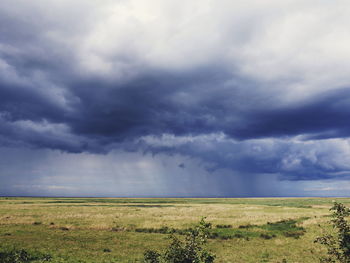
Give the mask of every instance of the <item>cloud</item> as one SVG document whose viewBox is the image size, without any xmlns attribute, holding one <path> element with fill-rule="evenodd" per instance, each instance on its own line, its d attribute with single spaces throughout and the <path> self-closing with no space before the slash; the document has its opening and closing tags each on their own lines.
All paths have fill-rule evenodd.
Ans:
<svg viewBox="0 0 350 263">
<path fill-rule="evenodd" d="M 350 144 L 348 139 L 308 140 L 306 141 L 301 138 L 295 137 L 284 139 L 253 139 L 242 141 L 233 140 L 222 134 L 212 134 L 209 136 L 187 137 L 175 137 L 171 135 L 164 135 L 160 137 L 146 136 L 141 139 L 145 151 L 155 154 L 163 153 L 172 154 L 176 153 L 201 160 L 201 164 L 207 171 L 212 172 L 222 169 L 227 169 L 233 174 L 245 175 L 247 181 L 256 175 L 264 175 L 268 174 L 275 175 L 281 180 L 299 181 L 306 180 L 323 180 L 321 179 L 343 180 L 350 175 Z"/>
<path fill-rule="evenodd" d="M 154 0 L 146 3 L 141 0 L 105 1 L 42 1 L 4 0 L 0 7 L 0 61 L 0 146 L 60 150 L 67 153 L 94 154 L 106 154 L 117 149 L 130 152 L 179 155 L 196 159 L 208 172 L 229 171 L 252 178 L 259 174 L 266 174 L 290 181 L 344 178 L 348 176 L 348 155 L 350 82 L 348 19 L 349 7 L 346 1 L 283 1 L 272 0 L 261 2 L 252 0 L 241 2 L 204 0 L 189 3 Z M 178 168 L 184 173 L 188 168 L 188 163 L 180 161 Z"/>
</svg>

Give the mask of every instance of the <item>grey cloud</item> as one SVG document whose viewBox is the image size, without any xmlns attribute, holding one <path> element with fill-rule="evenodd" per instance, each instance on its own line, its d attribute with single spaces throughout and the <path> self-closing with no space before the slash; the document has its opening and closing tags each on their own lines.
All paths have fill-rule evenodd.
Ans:
<svg viewBox="0 0 350 263">
<path fill-rule="evenodd" d="M 132 0 L 115 2 L 81 1 L 73 3 L 66 1 L 3 1 L 0 5 L 0 145 L 19 145 L 27 147 L 57 149 L 68 152 L 107 153 L 117 147 L 126 151 L 178 154 L 201 160 L 210 172 L 225 169 L 243 174 L 272 174 L 288 180 L 316 180 L 324 178 L 345 178 L 348 171 L 347 160 L 338 155 L 335 160 L 330 153 L 343 151 L 342 145 L 327 140 L 349 137 L 349 62 L 347 49 L 329 40 L 336 38 L 347 47 L 350 39 L 339 31 L 330 28 L 343 28 L 347 10 L 345 1 L 338 1 L 332 5 L 323 1 L 314 13 L 315 2 L 293 1 L 283 4 L 272 0 L 262 4 L 258 1 L 249 1 L 245 4 L 227 1 L 194 1 L 185 5 L 168 1 L 154 1 L 146 5 L 143 1 Z M 147 145 L 139 139 L 149 136 L 163 139 L 163 134 L 169 134 L 175 138 L 192 138 L 182 145 Z M 221 134 L 226 137 L 222 141 L 210 138 L 210 134 Z M 315 149 L 318 153 L 315 160 L 306 157 Z M 323 150 L 317 149 L 322 144 L 328 146 Z M 299 136 L 300 143 L 292 141 Z"/>
<path fill-rule="evenodd" d="M 163 137 L 145 137 L 141 140 L 144 150 L 156 154 L 164 152 L 170 154 L 178 153 L 191 158 L 199 158 L 205 168 L 210 172 L 214 172 L 221 169 L 228 169 L 234 174 L 244 174 L 250 181 L 250 175 L 263 174 L 277 175 L 279 179 L 284 180 L 298 181 L 303 180 L 321 180 L 325 179 L 340 180 L 346 178 L 350 175 L 350 168 L 349 164 L 350 156 L 349 140 L 344 139 L 313 140 L 305 141 L 300 138 L 293 137 L 288 139 L 254 139 L 243 141 L 233 140 L 221 134 L 213 134 L 209 136 L 187 137 L 161 136 Z"/>
</svg>

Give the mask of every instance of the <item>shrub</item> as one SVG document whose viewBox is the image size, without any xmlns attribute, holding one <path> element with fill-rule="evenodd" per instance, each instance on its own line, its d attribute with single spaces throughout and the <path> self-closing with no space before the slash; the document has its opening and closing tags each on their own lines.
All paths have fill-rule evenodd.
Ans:
<svg viewBox="0 0 350 263">
<path fill-rule="evenodd" d="M 215 232 L 211 233 L 210 233 L 209 237 L 210 239 L 214 239 L 219 238 L 219 233 Z"/>
<path fill-rule="evenodd" d="M 257 225 L 249 224 L 245 225 L 241 225 L 237 228 L 243 229 L 255 227 L 257 227 Z"/>
<path fill-rule="evenodd" d="M 340 203 L 335 202 L 333 206 L 330 210 L 333 211 L 332 216 L 331 224 L 335 230 L 335 233 L 316 238 L 315 242 L 326 246 L 327 250 L 327 257 L 320 258 L 320 262 L 330 262 L 334 263 L 338 262 L 343 263 L 350 263 L 350 227 L 346 219 L 350 214 L 350 210 Z"/>
<path fill-rule="evenodd" d="M 160 258 L 161 256 L 158 252 L 150 250 L 147 250 L 144 254 L 144 261 L 148 263 L 156 263 L 160 262 Z"/>
<path fill-rule="evenodd" d="M 205 222 L 203 217 L 202 219 L 196 227 L 187 231 L 184 241 L 180 239 L 172 233 L 171 238 L 172 240 L 169 246 L 164 253 L 160 253 L 156 251 L 149 250 L 144 253 L 144 262 L 147 263 L 210 263 L 214 262 L 215 256 L 206 250 L 203 246 L 207 241 L 209 234 L 209 229 L 211 228 L 211 224 Z"/>
<path fill-rule="evenodd" d="M 52 257 L 50 255 L 37 253 L 34 254 L 27 251 L 23 249 L 19 250 L 13 250 L 2 252 L 0 252 L 0 263 L 23 263 L 34 262 L 32 261 L 39 262 L 37 261 L 43 262 L 50 261 Z"/>
<path fill-rule="evenodd" d="M 261 238 L 266 239 L 271 239 L 277 236 L 273 234 L 271 235 L 263 233 L 261 233 L 260 236 Z"/>
<path fill-rule="evenodd" d="M 160 228 L 135 228 L 135 232 L 151 233 L 155 233 L 168 234 L 176 232 L 177 230 L 172 228 L 166 227 L 168 226 L 164 226 Z"/>
<path fill-rule="evenodd" d="M 287 232 L 283 232 L 283 235 L 286 237 L 292 237 L 296 239 L 299 239 L 300 237 L 300 236 L 304 235 L 305 231 L 285 231 Z"/>
<path fill-rule="evenodd" d="M 232 225 L 222 225 L 218 224 L 220 225 L 216 225 L 216 228 L 232 228 Z"/>
<path fill-rule="evenodd" d="M 235 233 L 234 236 L 236 238 L 244 238 L 244 235 L 240 233 Z"/>
</svg>

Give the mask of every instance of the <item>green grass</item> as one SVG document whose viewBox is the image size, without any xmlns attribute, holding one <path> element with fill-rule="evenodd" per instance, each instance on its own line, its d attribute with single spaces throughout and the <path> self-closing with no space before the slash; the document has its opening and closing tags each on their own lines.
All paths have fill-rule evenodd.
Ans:
<svg viewBox="0 0 350 263">
<path fill-rule="evenodd" d="M 210 229 L 209 239 L 222 239 L 224 240 L 236 238 L 243 238 L 247 240 L 258 237 L 262 238 L 267 239 L 275 238 L 282 235 L 288 237 L 298 238 L 305 234 L 305 229 L 301 226 L 296 225 L 310 218 L 307 217 L 303 217 L 296 220 L 291 219 L 274 222 L 269 222 L 264 225 L 253 225 L 239 226 L 238 228 L 234 228 L 230 225 L 218 225 L 214 228 Z M 152 233 L 171 234 L 175 234 L 184 235 L 191 229 L 181 229 L 171 228 L 164 226 L 160 228 L 138 228 L 134 229 L 135 232 L 142 233 Z"/>
<path fill-rule="evenodd" d="M 177 198 L 173 199 L 123 198 L 10 198 L 2 197 L 0 201 L 0 252 L 10 251 L 15 248 L 42 254 L 51 254 L 53 263 L 64 262 L 108 263 L 115 262 L 141 262 L 144 251 L 148 249 L 163 249 L 170 243 L 168 236 L 173 231 L 181 237 L 186 229 L 193 227 L 203 216 L 207 217 L 206 221 L 211 222 L 213 226 L 208 245 L 210 250 L 216 254 L 218 263 L 239 262 L 281 262 L 284 257 L 289 262 L 318 262 L 318 258 L 324 253 L 324 248 L 313 243 L 314 239 L 329 230 L 328 217 L 333 198 L 288 198 L 216 199 L 187 199 Z M 345 204 L 350 204 L 350 198 L 335 199 Z"/>
</svg>

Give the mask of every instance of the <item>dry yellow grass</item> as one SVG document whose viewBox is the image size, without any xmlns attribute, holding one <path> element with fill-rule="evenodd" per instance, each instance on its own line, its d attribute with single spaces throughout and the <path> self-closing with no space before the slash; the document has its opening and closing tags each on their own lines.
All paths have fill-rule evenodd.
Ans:
<svg viewBox="0 0 350 263">
<path fill-rule="evenodd" d="M 217 256 L 217 263 L 240 262 L 281 262 L 284 257 L 289 262 L 317 262 L 320 255 L 324 252 L 323 248 L 312 243 L 315 237 L 321 235 L 323 230 L 319 225 L 326 227 L 328 219 L 325 215 L 329 214 L 329 208 L 333 199 L 197 199 L 70 199 L 0 198 L 0 235 L 2 239 L 1 247 L 15 244 L 34 249 L 49 251 L 61 260 L 56 262 L 73 262 L 78 259 L 84 262 L 139 262 L 145 249 L 149 248 L 164 247 L 169 242 L 167 235 L 152 233 L 136 233 L 134 228 L 158 228 L 166 226 L 178 229 L 183 229 L 192 226 L 204 216 L 214 225 L 218 224 L 231 225 L 235 228 L 245 224 L 261 225 L 287 219 L 297 219 L 304 218 L 300 223 L 306 230 L 306 234 L 297 239 L 280 236 L 267 240 L 258 237 L 247 240 L 240 238 L 224 240 L 217 239 L 209 241 L 209 247 Z M 101 252 L 106 247 L 113 251 L 108 254 Z M 350 199 L 341 199 L 340 202 L 349 203 Z M 62 231 L 61 227 L 67 227 L 70 231 Z M 256 232 L 263 231 L 256 228 Z M 32 224 L 38 221 L 38 225 Z M 111 231 L 112 228 L 119 231 Z M 64 257 L 68 261 L 62 261 Z"/>
</svg>

